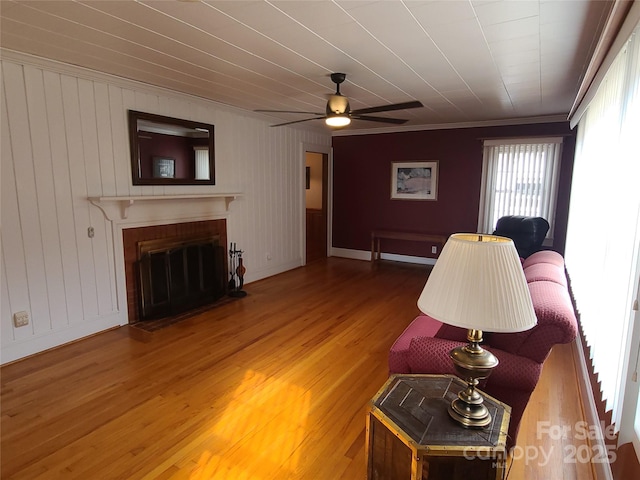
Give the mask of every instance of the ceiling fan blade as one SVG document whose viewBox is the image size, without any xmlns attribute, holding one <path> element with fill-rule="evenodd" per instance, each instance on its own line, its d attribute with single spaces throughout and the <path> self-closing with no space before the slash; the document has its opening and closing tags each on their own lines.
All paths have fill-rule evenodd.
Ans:
<svg viewBox="0 0 640 480">
<path fill-rule="evenodd" d="M 352 113 L 351 117 L 356 120 L 363 120 L 383 123 L 398 124 L 403 124 L 407 122 L 407 119 L 402 119 L 382 117 L 378 117 L 363 115 L 353 115 Z"/>
<path fill-rule="evenodd" d="M 423 104 L 419 101 L 412 101 L 410 102 L 399 103 L 395 104 L 383 105 L 377 107 L 373 107 L 355 110 L 349 112 L 353 115 L 383 112 L 397 110 L 417 108 L 423 107 Z"/>
<path fill-rule="evenodd" d="M 273 110 L 257 109 L 259 110 L 254 110 L 254 112 L 267 113 L 292 113 L 307 114 L 314 115 L 323 116 L 326 114 L 324 113 L 313 112 L 301 111 L 293 111 L 277 110 Z"/>
<path fill-rule="evenodd" d="M 320 119 L 325 118 L 323 117 L 313 117 L 315 118 L 310 118 L 299 120 L 282 123 L 273 125 L 270 126 L 272 127 L 276 127 L 294 124 L 296 123 L 300 123 L 308 121 Z"/>
</svg>

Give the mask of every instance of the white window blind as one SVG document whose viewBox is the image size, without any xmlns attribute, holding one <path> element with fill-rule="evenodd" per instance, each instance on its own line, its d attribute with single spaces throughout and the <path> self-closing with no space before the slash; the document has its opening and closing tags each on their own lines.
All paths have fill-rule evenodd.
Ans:
<svg viewBox="0 0 640 480">
<path fill-rule="evenodd" d="M 566 264 L 586 341 L 590 347 L 594 368 L 598 375 L 607 409 L 612 411 L 612 417 L 617 428 L 626 428 L 621 419 L 623 409 L 635 409 L 636 405 L 623 407 L 625 391 L 625 372 L 629 373 L 630 355 L 629 328 L 633 323 L 632 305 L 638 289 L 638 253 L 640 238 L 640 45 L 637 27 L 636 32 L 615 59 L 579 122 L 569 215 L 566 248 Z"/>
<path fill-rule="evenodd" d="M 195 153 L 195 178 L 198 180 L 210 180 L 209 163 L 209 151 L 207 147 L 194 147 Z"/>
<path fill-rule="evenodd" d="M 543 217 L 550 223 L 550 229 L 546 237 L 553 238 L 558 179 L 562 145 L 562 137 L 547 138 L 502 140 L 486 140 L 484 144 L 482 190 L 478 227 L 479 232 L 491 233 L 500 217 L 507 215 L 518 215 Z"/>
</svg>

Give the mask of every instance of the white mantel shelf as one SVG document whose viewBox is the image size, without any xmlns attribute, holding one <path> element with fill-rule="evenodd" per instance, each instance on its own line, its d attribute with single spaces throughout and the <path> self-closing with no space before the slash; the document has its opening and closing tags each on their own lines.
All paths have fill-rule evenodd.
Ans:
<svg viewBox="0 0 640 480">
<path fill-rule="evenodd" d="M 175 219 L 176 212 L 171 213 L 170 210 L 175 210 L 176 205 L 187 218 L 197 212 L 190 211 L 194 207 L 198 207 L 197 210 L 204 210 L 208 212 L 224 213 L 228 212 L 230 202 L 241 196 L 241 193 L 217 193 L 215 194 L 191 194 L 169 195 L 127 196 L 115 196 L 89 197 L 88 200 L 102 211 L 106 218 L 111 221 L 125 221 L 129 219 L 133 206 L 137 204 L 136 210 L 144 216 L 166 216 L 162 213 L 169 214 Z M 184 211 L 178 207 L 189 205 L 190 210 Z"/>
</svg>

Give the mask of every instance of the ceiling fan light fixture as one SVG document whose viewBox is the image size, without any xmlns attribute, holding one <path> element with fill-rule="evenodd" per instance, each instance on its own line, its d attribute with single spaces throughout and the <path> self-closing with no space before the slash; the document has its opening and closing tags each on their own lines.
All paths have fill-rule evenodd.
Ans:
<svg viewBox="0 0 640 480">
<path fill-rule="evenodd" d="M 342 127 L 350 124 L 351 120 L 349 116 L 345 114 L 340 115 L 335 115 L 327 116 L 325 120 L 326 124 L 332 127 Z"/>
<path fill-rule="evenodd" d="M 423 107 L 422 103 L 418 101 L 412 101 L 400 103 L 383 105 L 354 110 L 351 110 L 349 103 L 348 98 L 340 93 L 340 84 L 344 82 L 346 78 L 346 74 L 342 73 L 331 73 L 331 79 L 336 85 L 336 90 L 335 94 L 330 95 L 326 104 L 325 115 L 318 112 L 292 111 L 284 110 L 255 110 L 256 112 L 271 113 L 296 113 L 313 115 L 313 117 L 276 124 L 270 126 L 275 127 L 296 124 L 313 120 L 325 119 L 325 123 L 331 127 L 344 127 L 350 124 L 352 118 L 359 120 L 395 124 L 405 124 L 408 120 L 378 116 L 372 116 L 367 114 L 373 113 L 416 108 Z"/>
</svg>

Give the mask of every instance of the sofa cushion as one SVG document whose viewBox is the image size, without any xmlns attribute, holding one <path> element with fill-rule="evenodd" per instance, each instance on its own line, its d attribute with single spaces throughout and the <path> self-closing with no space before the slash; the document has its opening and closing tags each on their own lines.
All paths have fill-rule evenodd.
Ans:
<svg viewBox="0 0 640 480">
<path fill-rule="evenodd" d="M 454 348 L 467 343 L 463 342 L 458 342 L 442 339 L 423 336 L 419 336 L 412 339 L 411 340 L 407 356 L 407 360 L 410 373 L 449 374 L 456 374 L 454 365 L 449 356 L 449 352 Z"/>
<path fill-rule="evenodd" d="M 529 330 L 515 334 L 499 333 L 493 333 L 491 337 L 491 346 L 529 358 L 540 363 L 544 362 L 554 344 L 561 343 L 568 343 L 574 340 L 577 334 L 577 322 L 573 306 L 566 287 L 551 281 L 537 281 L 528 284 L 538 322 L 536 326 Z"/>
<path fill-rule="evenodd" d="M 567 278 L 563 267 L 552 263 L 534 263 L 524 268 L 524 272 L 527 283 L 538 281 L 550 281 L 558 283 L 566 288 L 567 286 Z"/>
<path fill-rule="evenodd" d="M 533 391 L 539 379 L 543 365 L 528 358 L 506 352 L 494 347 L 488 349 L 495 355 L 499 362 L 498 366 L 494 368 L 485 385 L 485 388 L 489 394 L 489 389 L 493 389 L 497 385 L 501 385 L 509 388 L 512 390 Z"/>
<path fill-rule="evenodd" d="M 550 250 L 542 250 L 532 254 L 525 259 L 523 263 L 523 268 L 526 268 L 531 265 L 538 263 L 550 263 L 564 268 L 564 260 L 562 256 L 557 252 Z"/>
<path fill-rule="evenodd" d="M 491 333 L 491 346 L 516 355 L 529 336 L 531 331 L 527 331 L 515 333 Z"/>
<path fill-rule="evenodd" d="M 468 330 L 460 327 L 452 326 L 447 324 L 443 324 L 434 336 L 438 338 L 460 342 L 467 342 L 467 336 Z"/>
</svg>

